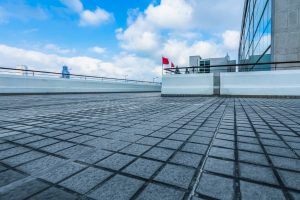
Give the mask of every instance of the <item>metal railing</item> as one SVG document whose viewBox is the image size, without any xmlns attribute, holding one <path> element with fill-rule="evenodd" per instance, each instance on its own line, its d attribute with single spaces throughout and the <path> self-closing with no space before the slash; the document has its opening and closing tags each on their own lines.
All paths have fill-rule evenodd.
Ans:
<svg viewBox="0 0 300 200">
<path fill-rule="evenodd" d="M 62 77 L 62 73 L 46 71 L 37 70 L 21 69 L 4 67 L 0 67 L 0 74 L 13 75 L 27 76 L 40 77 L 54 78 L 67 79 Z M 70 78 L 68 79 L 88 80 L 106 81 L 115 82 L 120 82 L 129 83 L 142 84 L 161 85 L 161 82 L 156 82 L 136 80 L 128 79 L 112 78 L 108 77 L 96 76 L 86 75 L 74 74 L 70 74 Z"/>
<path fill-rule="evenodd" d="M 286 62 L 272 62 L 254 63 L 234 64 L 220 65 L 200 66 L 184 67 L 168 68 L 164 68 L 165 73 L 168 74 L 198 74 L 203 73 L 224 72 L 246 72 L 261 71 L 292 70 L 300 70 L 300 61 L 288 61 Z"/>
</svg>

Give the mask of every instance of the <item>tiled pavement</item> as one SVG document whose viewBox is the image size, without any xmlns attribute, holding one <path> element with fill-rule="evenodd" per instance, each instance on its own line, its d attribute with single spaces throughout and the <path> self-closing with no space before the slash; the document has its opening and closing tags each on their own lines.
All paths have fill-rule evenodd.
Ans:
<svg viewBox="0 0 300 200">
<path fill-rule="evenodd" d="M 0 96 L 0 199 L 101 199 L 125 199 L 166 200 L 187 199 L 300 199 L 300 99 L 261 99 L 202 97 L 184 98 L 163 98 L 155 93 L 143 94 L 62 95 L 52 96 Z"/>
</svg>

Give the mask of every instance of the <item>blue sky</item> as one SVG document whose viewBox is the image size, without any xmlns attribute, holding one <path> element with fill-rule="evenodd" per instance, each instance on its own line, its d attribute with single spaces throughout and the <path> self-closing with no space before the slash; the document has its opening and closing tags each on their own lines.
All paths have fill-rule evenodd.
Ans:
<svg viewBox="0 0 300 200">
<path fill-rule="evenodd" d="M 200 55 L 204 57 L 212 57 L 225 56 L 228 51 L 232 57 L 236 59 L 243 3 L 241 0 L 127 0 L 23 0 L 0 0 L 0 65 L 11 67 L 23 64 L 27 65 L 31 68 L 52 71 L 57 71 L 65 64 L 71 67 L 73 73 L 79 73 L 120 77 L 127 75 L 131 78 L 151 80 L 153 76 L 160 76 L 160 63 L 161 55 L 168 56 L 176 65 L 188 65 L 188 55 Z"/>
</svg>

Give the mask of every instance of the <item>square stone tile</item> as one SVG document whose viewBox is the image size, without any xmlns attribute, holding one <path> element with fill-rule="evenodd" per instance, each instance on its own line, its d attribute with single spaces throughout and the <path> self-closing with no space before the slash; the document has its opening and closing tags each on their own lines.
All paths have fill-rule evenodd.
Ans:
<svg viewBox="0 0 300 200">
<path fill-rule="evenodd" d="M 254 152 L 263 153 L 263 152 L 262 148 L 258 145 L 255 144 L 241 143 L 242 142 L 238 143 L 238 146 L 239 150 L 251 151 Z"/>
<path fill-rule="evenodd" d="M 164 140 L 160 143 L 156 146 L 158 146 L 171 149 L 178 149 L 183 143 L 182 141 L 170 140 L 166 140 L 168 139 Z"/>
<path fill-rule="evenodd" d="M 40 199 L 49 200 L 74 200 L 79 198 L 75 195 L 62 190 L 54 187 L 51 187 L 51 188 L 44 191 L 38 194 L 33 196 L 34 197 L 29 198 L 29 200 L 42 200 Z"/>
<path fill-rule="evenodd" d="M 287 158 L 275 156 L 270 156 L 271 159 L 273 164 L 277 167 L 286 169 L 295 170 L 300 172 L 300 160 L 298 159 Z"/>
<path fill-rule="evenodd" d="M 101 161 L 96 164 L 96 165 L 112 169 L 117 170 L 119 170 L 129 163 L 133 160 L 135 159 L 135 157 L 127 155 L 120 154 L 116 153 Z"/>
<path fill-rule="evenodd" d="M 14 167 L 18 165 L 22 164 L 35 159 L 45 156 L 47 154 L 40 153 L 36 151 L 30 151 L 25 153 L 2 160 L 3 163 L 7 164 L 12 167 Z"/>
<path fill-rule="evenodd" d="M 117 175 L 112 178 L 106 182 L 97 189 L 88 195 L 90 197 L 99 200 L 126 200 L 131 198 L 143 184 L 143 181 L 123 176 L 119 175 Z"/>
<path fill-rule="evenodd" d="M 11 183 L 24 178 L 26 177 L 25 175 L 21 174 L 18 172 L 11 170 L 7 170 L 0 173 L 0 187 L 4 186 Z"/>
<path fill-rule="evenodd" d="M 42 174 L 38 176 L 40 178 L 48 181 L 54 183 L 56 183 L 81 170 L 86 166 L 81 165 L 76 163 L 70 162 L 71 163 L 67 163 L 47 172 Z"/>
<path fill-rule="evenodd" d="M 251 179 L 256 181 L 269 183 L 272 184 L 278 184 L 278 183 L 274 174 L 271 168 L 259 166 L 253 165 L 248 164 L 240 163 L 240 176 L 242 177 Z"/>
<path fill-rule="evenodd" d="M 153 133 L 152 132 L 151 136 L 159 138 L 167 138 L 171 133 L 161 131 L 157 131 Z"/>
<path fill-rule="evenodd" d="M 41 140 L 27 144 L 29 146 L 35 148 L 39 148 L 50 145 L 56 143 L 57 143 L 60 141 L 55 139 L 50 138 L 46 138 L 46 139 Z"/>
<path fill-rule="evenodd" d="M 215 139 L 213 142 L 213 145 L 216 146 L 221 147 L 234 149 L 234 142 L 232 141 L 223 140 L 219 139 Z"/>
<path fill-rule="evenodd" d="M 112 154 L 114 153 L 107 151 L 99 149 L 98 149 L 96 150 L 95 150 L 91 152 L 87 152 L 87 153 L 83 155 L 78 157 L 77 160 L 80 161 L 85 162 L 91 164 L 93 164 L 111 155 Z"/>
<path fill-rule="evenodd" d="M 17 140 L 13 141 L 19 144 L 26 144 L 32 142 L 41 140 L 45 138 L 46 137 L 38 136 L 32 136 L 30 137 L 24 138 Z"/>
<path fill-rule="evenodd" d="M 24 183 L 1 194 L 1 199 L 8 200 L 14 200 L 25 199 L 32 195 L 49 187 L 47 184 L 40 181 L 34 180 L 32 180 L 32 181 Z"/>
<path fill-rule="evenodd" d="M 234 160 L 234 150 L 230 149 L 216 147 L 212 147 L 209 153 L 210 156 L 213 156 L 221 158 L 225 158 Z"/>
<path fill-rule="evenodd" d="M 0 151 L 15 147 L 16 147 L 16 145 L 9 143 L 7 143 L 3 141 L 4 142 L 0 144 Z"/>
<path fill-rule="evenodd" d="M 81 135 L 81 136 L 70 139 L 68 140 L 70 141 L 78 143 L 83 143 L 87 141 L 95 139 L 96 137 L 88 135 Z"/>
<path fill-rule="evenodd" d="M 72 146 L 75 146 L 75 144 L 67 142 L 60 142 L 58 143 L 52 144 L 52 145 L 41 148 L 41 149 L 50 153 L 54 153 L 64 149 L 68 148 Z"/>
<path fill-rule="evenodd" d="M 282 170 L 278 170 L 280 176 L 286 187 L 292 188 L 293 189 L 300 190 L 300 172 L 298 173 Z"/>
<path fill-rule="evenodd" d="M 183 146 L 182 151 L 184 151 L 194 153 L 201 154 L 205 154 L 206 151 L 208 147 L 207 145 L 192 143 L 187 143 Z"/>
<path fill-rule="evenodd" d="M 234 162 L 220 159 L 211 158 L 209 157 L 206 161 L 204 168 L 204 169 L 208 171 L 222 174 L 229 175 L 233 176 L 234 174 L 234 170 L 235 166 Z"/>
<path fill-rule="evenodd" d="M 163 148 L 159 148 L 155 147 L 153 148 L 149 151 L 143 155 L 145 157 L 159 160 L 164 161 L 168 160 L 170 158 L 174 151 L 172 150 L 167 149 Z"/>
<path fill-rule="evenodd" d="M 161 141 L 162 139 L 151 137 L 145 137 L 141 139 L 136 142 L 140 144 L 150 145 L 153 146 L 151 145 L 155 145 Z"/>
<path fill-rule="evenodd" d="M 185 192 L 161 185 L 150 183 L 137 198 L 139 200 L 179 200 L 183 199 L 184 193 Z"/>
<path fill-rule="evenodd" d="M 274 155 L 277 156 L 282 156 L 286 157 L 297 158 L 297 156 L 289 149 L 285 148 L 275 147 L 265 146 L 265 148 L 268 154 Z"/>
<path fill-rule="evenodd" d="M 13 156 L 23 153 L 28 152 L 30 149 L 22 147 L 14 147 L 16 148 L 11 148 L 6 150 L 0 151 L 0 159 L 3 159 Z"/>
<path fill-rule="evenodd" d="M 213 198 L 220 199 L 229 200 L 233 199 L 234 195 L 234 183 L 233 179 L 226 178 L 218 176 L 208 174 L 204 173 L 201 178 L 199 183 L 196 189 L 196 192 Z"/>
<path fill-rule="evenodd" d="M 98 184 L 99 184 L 109 177 L 113 173 L 99 169 L 93 168 L 89 168 L 71 177 L 64 181 L 59 184 L 60 185 L 77 192 L 83 194 L 87 193 L 89 191 L 93 188 Z"/>
<path fill-rule="evenodd" d="M 240 187 L 241 195 L 242 199 L 248 200 L 259 199 L 273 199 L 280 200 L 284 200 L 286 199 L 282 191 L 276 188 L 265 186 L 243 181 L 240 181 Z"/>
<path fill-rule="evenodd" d="M 269 165 L 266 157 L 264 154 L 255 153 L 242 151 L 239 151 L 239 160 L 242 161 L 248 162 L 256 164 L 267 165 Z"/>
<path fill-rule="evenodd" d="M 77 158 L 82 155 L 88 152 L 93 149 L 91 147 L 87 147 L 82 145 L 76 145 L 58 152 L 56 154 L 63 156 L 67 158 Z"/>
<path fill-rule="evenodd" d="M 133 144 L 123 149 L 121 152 L 129 154 L 132 154 L 138 156 L 142 154 L 148 150 L 149 148 L 150 150 L 150 147 L 145 145 L 135 144 Z"/>
<path fill-rule="evenodd" d="M 158 181 L 159 181 L 184 188 L 188 188 L 191 181 L 194 175 L 195 171 L 196 170 L 191 169 L 186 167 L 169 164 L 167 164 L 159 173 L 154 179 Z"/>
<path fill-rule="evenodd" d="M 140 158 L 124 169 L 123 172 L 131 174 L 145 178 L 149 179 L 159 168 L 162 164 L 162 163 L 155 161 Z"/>
<path fill-rule="evenodd" d="M 208 137 L 193 136 L 188 140 L 193 143 L 208 144 L 210 143 L 212 139 Z"/>
<path fill-rule="evenodd" d="M 170 139 L 182 141 L 186 141 L 189 137 L 189 135 L 181 134 L 173 134 L 169 136 L 168 139 Z"/>
<path fill-rule="evenodd" d="M 171 160 L 172 163 L 174 163 L 188 166 L 192 167 L 197 168 L 200 163 L 201 159 L 202 159 L 202 155 L 190 153 L 182 152 L 177 152 L 173 158 Z"/>
<path fill-rule="evenodd" d="M 61 164 L 66 161 L 65 160 L 60 158 L 49 155 L 50 156 L 43 157 L 25 164 L 18 167 L 17 168 L 24 172 L 32 174 L 36 174 L 49 169 L 57 165 Z"/>
</svg>

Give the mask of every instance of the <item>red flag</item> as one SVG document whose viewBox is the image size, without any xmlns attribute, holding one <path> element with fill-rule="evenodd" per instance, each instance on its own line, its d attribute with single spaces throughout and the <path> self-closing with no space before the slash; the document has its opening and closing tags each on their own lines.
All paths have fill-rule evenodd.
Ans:
<svg viewBox="0 0 300 200">
<path fill-rule="evenodd" d="M 169 59 L 164 57 L 162 57 L 162 64 L 167 65 L 169 64 Z"/>
<path fill-rule="evenodd" d="M 175 68 L 175 66 L 172 61 L 171 66 L 171 68 Z"/>
</svg>

